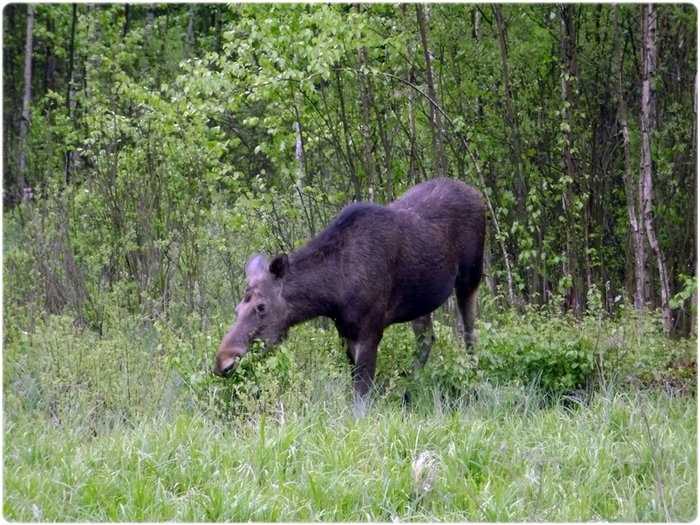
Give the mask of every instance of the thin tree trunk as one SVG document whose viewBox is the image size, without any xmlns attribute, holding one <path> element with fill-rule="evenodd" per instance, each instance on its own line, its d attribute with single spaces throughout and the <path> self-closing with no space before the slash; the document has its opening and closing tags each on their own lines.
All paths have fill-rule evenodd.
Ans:
<svg viewBox="0 0 700 525">
<path fill-rule="evenodd" d="M 356 171 L 354 163 L 354 153 L 351 146 L 351 138 L 350 131 L 348 127 L 348 118 L 345 107 L 344 95 L 340 72 L 336 70 L 336 76 L 337 90 L 341 114 L 340 119 L 342 123 L 348 166 L 352 183 L 354 188 L 354 195 L 353 200 L 360 200 L 361 196 L 361 184 Z"/>
<path fill-rule="evenodd" d="M 471 17 L 471 34 L 472 38 L 478 41 L 481 37 L 481 29 L 482 25 L 481 20 L 481 13 L 478 6 L 474 6 L 470 11 Z"/>
<path fill-rule="evenodd" d="M 373 174 L 373 167 L 372 128 L 370 118 L 370 108 L 372 104 L 372 92 L 369 78 L 365 74 L 361 72 L 358 77 L 360 96 L 360 104 L 362 120 L 361 128 L 363 139 L 363 162 L 365 169 L 365 179 L 369 201 L 375 202 Z M 358 50 L 358 55 L 360 70 L 363 71 L 368 64 L 366 49 L 363 47 Z"/>
<path fill-rule="evenodd" d="M 19 107 L 19 92 L 21 88 L 18 84 L 15 74 L 15 68 L 8 67 L 14 60 L 15 52 L 20 51 L 13 46 L 3 45 L 3 62 L 5 68 L 3 72 L 4 94 L 11 103 L 3 105 L 3 140 L 2 157 L 4 169 L 4 187 L 13 186 L 17 183 L 16 176 L 10 178 L 8 167 L 17 161 L 17 152 L 13 147 L 18 131 L 17 115 L 22 113 Z M 18 13 L 22 6 L 18 4 L 8 4 L 3 10 L 3 31 L 7 34 L 16 34 Z M 23 17 L 26 19 L 26 13 Z"/>
<path fill-rule="evenodd" d="M 33 4 L 27 4 L 26 27 L 25 59 L 24 64 L 24 74 L 23 78 L 24 82 L 23 101 L 20 123 L 18 157 L 17 161 L 19 194 L 24 199 L 26 183 L 25 175 L 26 167 L 26 159 L 25 148 L 28 131 L 30 116 L 30 106 L 31 102 L 33 38 L 34 18 L 34 8 Z"/>
<path fill-rule="evenodd" d="M 305 148 L 304 127 L 302 126 L 299 108 L 302 104 L 302 93 L 292 89 L 290 95 L 295 104 L 293 106 L 295 119 L 293 124 L 295 139 L 296 176 L 295 181 L 298 190 L 302 190 L 304 186 L 313 184 L 305 152 Z"/>
<path fill-rule="evenodd" d="M 155 15 L 155 3 L 149 3 L 147 9 L 145 19 L 143 34 L 143 48 L 146 55 L 146 60 L 144 60 L 144 65 L 142 71 L 145 75 L 148 72 L 152 57 L 151 51 L 152 47 L 153 27 Z"/>
<path fill-rule="evenodd" d="M 511 307 L 516 304 L 516 298 L 514 290 L 514 284 L 509 254 L 504 240 L 505 238 L 500 228 L 496 213 L 490 199 L 484 175 L 476 156 L 471 150 L 465 138 L 461 137 L 463 143 L 474 165 L 481 183 L 481 188 L 495 231 L 495 237 L 498 241 L 500 246 L 503 258 L 503 263 L 505 268 L 508 296 L 508 303 Z"/>
<path fill-rule="evenodd" d="M 189 58 L 194 51 L 195 39 L 194 25 L 195 19 L 195 13 L 196 5 L 192 3 L 189 6 L 189 18 L 187 30 L 185 38 L 184 47 L 184 58 Z"/>
<path fill-rule="evenodd" d="M 579 171 L 573 151 L 574 135 L 574 119 L 572 115 L 572 109 L 576 107 L 575 84 L 578 73 L 575 55 L 574 28 L 574 23 L 571 6 L 567 4 L 559 7 L 560 23 L 560 49 L 563 72 L 561 79 L 562 99 L 563 103 L 562 114 L 562 130 L 564 138 L 562 149 L 564 168 L 566 176 L 563 180 L 562 207 L 566 218 L 565 241 L 565 253 L 563 271 L 564 277 L 570 277 L 571 283 L 566 295 L 566 307 L 573 309 L 576 314 L 581 314 L 582 304 L 578 261 L 576 257 L 577 249 L 577 224 L 578 218 L 575 203 L 574 185 L 579 177 Z M 586 252 L 587 245 L 582 252 Z"/>
<path fill-rule="evenodd" d="M 518 126 L 517 117 L 513 107 L 513 98 L 509 72 L 506 29 L 500 6 L 497 4 L 492 4 L 492 8 L 498 29 L 502 68 L 502 74 L 504 89 L 506 107 L 505 118 L 511 132 L 511 150 L 513 166 L 515 173 L 515 190 L 516 194 L 519 219 L 524 221 L 526 217 L 525 210 L 525 202 L 526 190 L 522 174 L 521 145 L 521 141 Z"/>
<path fill-rule="evenodd" d="M 361 131 L 363 139 L 363 163 L 365 170 L 365 180 L 369 202 L 375 202 L 373 154 L 372 139 L 372 127 L 370 117 L 370 109 L 373 104 L 373 96 L 370 78 L 365 73 L 369 64 L 368 65 L 367 51 L 365 47 L 361 47 L 358 51 L 358 60 L 360 72 L 358 76 L 359 93 L 360 97 L 361 125 Z M 361 10 L 361 4 L 354 4 L 353 8 L 359 14 Z"/>
<path fill-rule="evenodd" d="M 439 112 L 434 107 L 438 102 L 435 86 L 433 64 L 433 57 L 428 45 L 428 37 L 427 33 L 425 12 L 420 4 L 416 4 L 415 6 L 420 35 L 424 53 L 427 86 L 429 99 L 434 102 L 429 105 L 429 114 L 433 125 L 431 129 L 435 166 L 436 176 L 447 176 L 447 166 L 444 142 L 444 136 L 441 117 Z"/>
<path fill-rule="evenodd" d="M 417 183 L 419 180 L 418 157 L 417 138 L 414 92 L 409 89 L 407 96 L 407 103 L 409 126 L 410 160 L 408 177 L 411 183 Z M 407 82 L 413 84 L 414 82 L 412 66 L 409 67 Z"/>
<path fill-rule="evenodd" d="M 162 29 L 160 37 L 161 44 L 160 49 L 157 72 L 156 75 L 156 85 L 160 86 L 162 74 L 163 74 L 163 67 L 165 63 L 165 44 L 168 39 L 169 26 L 170 12 L 170 4 L 166 4 L 165 9 L 166 9 L 165 22 Z"/>
<path fill-rule="evenodd" d="M 510 129 L 511 137 L 510 145 L 514 174 L 514 183 L 516 200 L 517 220 L 523 228 L 527 228 L 528 216 L 526 209 L 526 202 L 527 191 L 523 173 L 522 158 L 521 154 L 522 148 L 517 115 L 514 109 L 512 88 L 510 78 L 508 60 L 507 32 L 501 9 L 498 4 L 492 4 L 492 8 L 498 29 L 499 43 L 501 54 L 502 75 L 506 107 L 505 119 Z M 538 289 L 537 283 L 539 271 L 536 257 L 531 263 L 528 273 L 528 283 L 529 293 L 531 297 Z"/>
<path fill-rule="evenodd" d="M 410 147 L 409 156 L 408 182 L 414 184 L 419 181 L 418 156 L 416 138 L 416 127 L 415 106 L 414 89 L 409 89 L 407 93 L 408 129 L 409 147 Z M 406 54 L 407 72 L 404 81 L 407 85 L 412 86 L 415 82 L 413 64 L 414 49 L 413 44 L 414 40 L 410 38 L 407 42 Z M 404 30 L 409 33 L 411 23 L 408 19 L 408 7 L 405 3 L 401 5 L 401 10 L 404 17 Z"/>
<path fill-rule="evenodd" d="M 148 3 L 146 14 L 144 32 L 145 37 L 143 39 L 148 40 L 152 31 L 153 24 L 155 15 L 155 3 Z"/>
<path fill-rule="evenodd" d="M 384 117 L 382 112 L 378 106 L 374 103 L 374 109 L 377 126 L 380 139 L 384 153 L 383 173 L 385 178 L 385 182 L 384 186 L 385 192 L 385 201 L 389 202 L 393 201 L 393 185 L 391 168 L 392 156 L 392 144 L 386 131 L 386 127 L 384 124 Z"/>
<path fill-rule="evenodd" d="M 639 312 L 644 311 L 645 303 L 646 260 L 644 232 L 640 224 L 638 193 L 634 188 L 639 186 L 634 181 L 632 162 L 632 156 L 626 104 L 624 98 L 622 44 L 617 9 L 617 5 L 613 4 L 611 7 L 613 19 L 614 57 L 616 72 L 618 107 L 618 121 L 621 129 L 623 146 L 624 160 L 625 184 L 627 207 L 634 257 L 634 275 L 633 298 L 635 310 Z"/>
<path fill-rule="evenodd" d="M 71 125 L 75 130 L 76 91 L 75 74 L 75 37 L 77 21 L 77 4 L 72 4 L 72 15 L 70 39 L 69 43 L 68 82 L 66 100 L 66 104 Z M 73 162 L 74 153 L 70 145 L 64 153 L 64 182 L 66 185 L 70 183 L 74 161 Z"/>
<path fill-rule="evenodd" d="M 124 39 L 129 32 L 131 27 L 131 5 L 127 2 L 124 6 L 124 14 L 125 18 L 124 20 L 124 24 L 122 28 L 122 39 Z"/>
<path fill-rule="evenodd" d="M 691 137 L 692 141 L 691 154 L 691 158 L 697 159 L 697 142 L 698 138 L 697 133 L 698 102 L 697 97 L 697 72 L 696 70 L 693 86 L 693 129 Z M 691 309 L 689 335 L 697 338 L 697 313 L 696 309 L 698 304 L 697 286 L 691 296 L 691 302 L 690 300 Z M 691 224 L 697 224 L 697 208 L 695 208 Z M 694 268 L 697 268 L 697 257 L 693 258 Z M 696 236 L 691 234 L 691 238 Z M 692 226 L 691 227 L 691 231 L 693 231 Z"/>
<path fill-rule="evenodd" d="M 657 56 L 656 43 L 656 11 L 653 4 L 646 4 L 641 6 L 642 34 L 642 87 L 641 124 L 640 187 L 644 227 L 650 247 L 656 258 L 659 276 L 662 316 L 666 335 L 671 335 L 673 324 L 673 318 L 670 306 L 670 286 L 666 266 L 665 257 L 659 243 L 655 230 L 653 215 L 653 196 L 651 142 L 651 132 L 653 123 L 655 98 L 652 87 L 652 82 L 655 72 Z"/>
<path fill-rule="evenodd" d="M 92 87 L 92 77 L 96 76 L 101 67 L 102 63 L 101 55 L 97 54 L 94 55 L 90 52 L 101 39 L 102 28 L 98 11 L 101 7 L 99 4 L 89 3 L 85 8 L 88 25 L 93 24 L 92 28 L 88 30 L 90 34 L 90 46 L 82 46 L 85 54 L 85 68 L 83 76 L 83 87 L 86 100 L 92 99 L 92 95 L 91 91 Z"/>
<path fill-rule="evenodd" d="M 305 163 L 306 165 L 304 150 L 302 131 L 302 127 L 299 118 L 298 110 L 295 107 L 295 112 L 296 118 L 294 122 L 295 145 L 296 171 L 296 185 L 299 190 L 303 189 L 305 178 Z"/>
<path fill-rule="evenodd" d="M 223 28 L 223 20 L 221 4 L 217 4 L 215 14 L 215 29 L 216 27 L 215 51 L 220 54 L 222 47 L 222 42 L 223 34 L 222 36 Z"/>
</svg>

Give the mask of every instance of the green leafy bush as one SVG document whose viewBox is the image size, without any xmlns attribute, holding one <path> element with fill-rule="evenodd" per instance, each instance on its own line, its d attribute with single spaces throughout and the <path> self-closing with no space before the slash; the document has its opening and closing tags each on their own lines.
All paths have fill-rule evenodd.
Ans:
<svg viewBox="0 0 700 525">
<path fill-rule="evenodd" d="M 339 390 L 350 402 L 350 369 L 341 344 L 334 332 L 322 330 L 309 323 L 292 330 L 288 339 L 275 348 L 265 349 L 261 343 L 254 343 L 249 353 L 241 359 L 235 370 L 226 378 L 214 377 L 212 370 L 217 342 L 208 344 L 206 354 L 202 359 L 187 353 L 173 356 L 170 360 L 173 369 L 198 408 L 219 418 L 226 418 L 266 413 L 282 414 L 289 409 L 302 410 L 310 403 L 322 404 L 336 400 Z"/>
<path fill-rule="evenodd" d="M 392 327 L 386 331 L 379 353 L 377 379 L 380 384 L 389 385 L 385 390 L 397 398 L 407 386 L 412 392 L 430 392 L 437 389 L 453 397 L 468 395 L 475 386 L 486 383 L 532 387 L 549 396 L 569 395 L 581 390 L 590 390 L 615 384 L 628 384 L 632 381 L 657 381 L 659 374 L 666 374 L 669 367 L 679 370 L 678 376 L 690 374 L 691 365 L 674 366 L 668 363 L 693 363 L 695 358 L 694 340 L 689 339 L 671 343 L 664 335 L 660 316 L 655 314 L 639 315 L 621 305 L 617 317 L 602 316 L 601 311 L 592 310 L 580 319 L 531 308 L 521 313 L 514 311 L 488 314 L 478 321 L 478 343 L 475 349 L 468 352 L 454 328 L 435 321 L 436 341 L 425 368 L 418 376 L 399 381 L 401 372 L 411 370 L 415 349 L 414 337 L 408 325 Z"/>
<path fill-rule="evenodd" d="M 518 323 L 487 322 L 480 331 L 479 358 L 479 375 L 488 380 L 501 382 L 516 381 L 526 384 L 532 383 L 548 392 L 559 394 L 586 386 L 595 369 L 594 351 L 595 345 L 587 334 L 579 332 L 566 318 L 553 318 L 546 320 L 533 314 L 528 314 Z"/>
</svg>

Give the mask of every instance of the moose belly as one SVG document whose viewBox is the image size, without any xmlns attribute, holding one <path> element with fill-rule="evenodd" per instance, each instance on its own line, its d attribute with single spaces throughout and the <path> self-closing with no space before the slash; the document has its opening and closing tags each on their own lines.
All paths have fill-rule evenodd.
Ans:
<svg viewBox="0 0 700 525">
<path fill-rule="evenodd" d="M 428 279 L 422 281 L 411 283 L 395 290 L 395 295 L 387 312 L 385 325 L 410 321 L 432 312 L 445 302 L 454 288 L 454 277 L 435 281 Z"/>
</svg>

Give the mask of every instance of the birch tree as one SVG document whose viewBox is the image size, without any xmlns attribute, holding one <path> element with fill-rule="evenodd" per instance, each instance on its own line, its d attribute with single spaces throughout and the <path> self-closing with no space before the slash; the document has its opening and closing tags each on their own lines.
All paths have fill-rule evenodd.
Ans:
<svg viewBox="0 0 700 525">
<path fill-rule="evenodd" d="M 641 44 L 642 70 L 641 89 L 642 95 L 640 123 L 641 133 L 640 168 L 640 177 L 639 181 L 644 228 L 651 249 L 656 259 L 659 276 L 661 306 L 665 332 L 669 336 L 673 327 L 673 320 L 670 305 L 670 288 L 664 253 L 660 246 L 655 227 L 653 212 L 653 196 L 651 136 L 654 122 L 655 96 L 653 85 L 657 57 L 656 40 L 657 16 L 654 4 L 643 4 L 641 8 Z"/>
<path fill-rule="evenodd" d="M 635 310 L 639 312 L 643 311 L 645 307 L 646 258 L 644 230 L 641 224 L 639 200 L 639 184 L 635 181 L 632 157 L 633 156 L 628 119 L 628 114 L 623 85 L 623 65 L 621 29 L 619 23 L 617 6 L 613 4 L 612 8 L 614 31 L 614 56 L 618 105 L 618 122 L 621 132 L 624 163 L 624 177 L 630 235 L 632 243 L 634 260 L 633 287 L 632 293 Z"/>
</svg>

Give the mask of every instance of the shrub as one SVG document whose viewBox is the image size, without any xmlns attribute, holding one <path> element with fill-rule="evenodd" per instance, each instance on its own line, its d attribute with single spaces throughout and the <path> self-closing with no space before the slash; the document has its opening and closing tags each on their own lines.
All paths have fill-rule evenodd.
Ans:
<svg viewBox="0 0 700 525">
<path fill-rule="evenodd" d="M 586 386 L 595 369 L 594 351 L 595 345 L 587 334 L 576 329 L 571 320 L 564 317 L 555 317 L 546 319 L 536 313 L 528 313 L 516 323 L 506 317 L 506 322 L 496 321 L 485 323 L 480 332 L 481 339 L 479 347 L 479 374 L 482 379 L 501 382 L 517 381 L 526 384 L 532 383 L 549 393 L 560 394 Z"/>
<path fill-rule="evenodd" d="M 193 354 L 183 353 L 173 356 L 170 361 L 179 378 L 199 408 L 219 418 L 227 418 L 266 413 L 272 413 L 282 417 L 285 410 L 305 410 L 308 404 L 333 402 L 341 389 L 350 401 L 349 367 L 341 344 L 334 332 L 321 330 L 310 323 L 291 329 L 289 339 L 274 348 L 267 350 L 261 344 L 255 343 L 247 355 L 241 359 L 235 370 L 225 380 L 211 375 L 216 344 L 209 344 L 205 359 L 193 358 Z"/>
<path fill-rule="evenodd" d="M 28 413 L 60 425 L 81 426 L 94 432 L 106 425 L 110 427 L 137 416 L 153 414 L 171 401 L 164 398 L 169 377 L 158 364 L 162 357 L 162 348 L 158 347 L 151 331 L 125 322 L 104 337 L 76 326 L 71 318 L 66 316 L 50 316 L 37 320 L 34 333 L 14 329 L 10 340 L 6 340 L 3 355 L 4 374 L 5 414 Z"/>
<path fill-rule="evenodd" d="M 664 336 L 660 316 L 655 313 L 639 315 L 620 305 L 618 316 L 614 318 L 592 311 L 580 319 L 530 308 L 521 313 L 510 311 L 488 315 L 478 321 L 478 342 L 475 349 L 469 353 L 454 328 L 435 321 L 436 341 L 425 368 L 417 377 L 399 381 L 401 371 L 410 371 L 415 351 L 415 343 L 412 332 L 407 325 L 392 327 L 386 331 L 379 353 L 377 377 L 385 392 L 398 397 L 406 386 L 413 392 L 440 390 L 451 397 L 458 397 L 469 393 L 477 385 L 484 382 L 503 385 L 509 384 L 533 387 L 548 396 L 559 396 L 607 385 L 611 382 L 628 384 L 631 378 L 648 382 L 658 382 L 659 374 L 666 374 L 670 367 L 678 378 L 689 375 L 695 358 L 694 341 L 690 339 L 672 342 Z"/>
</svg>

